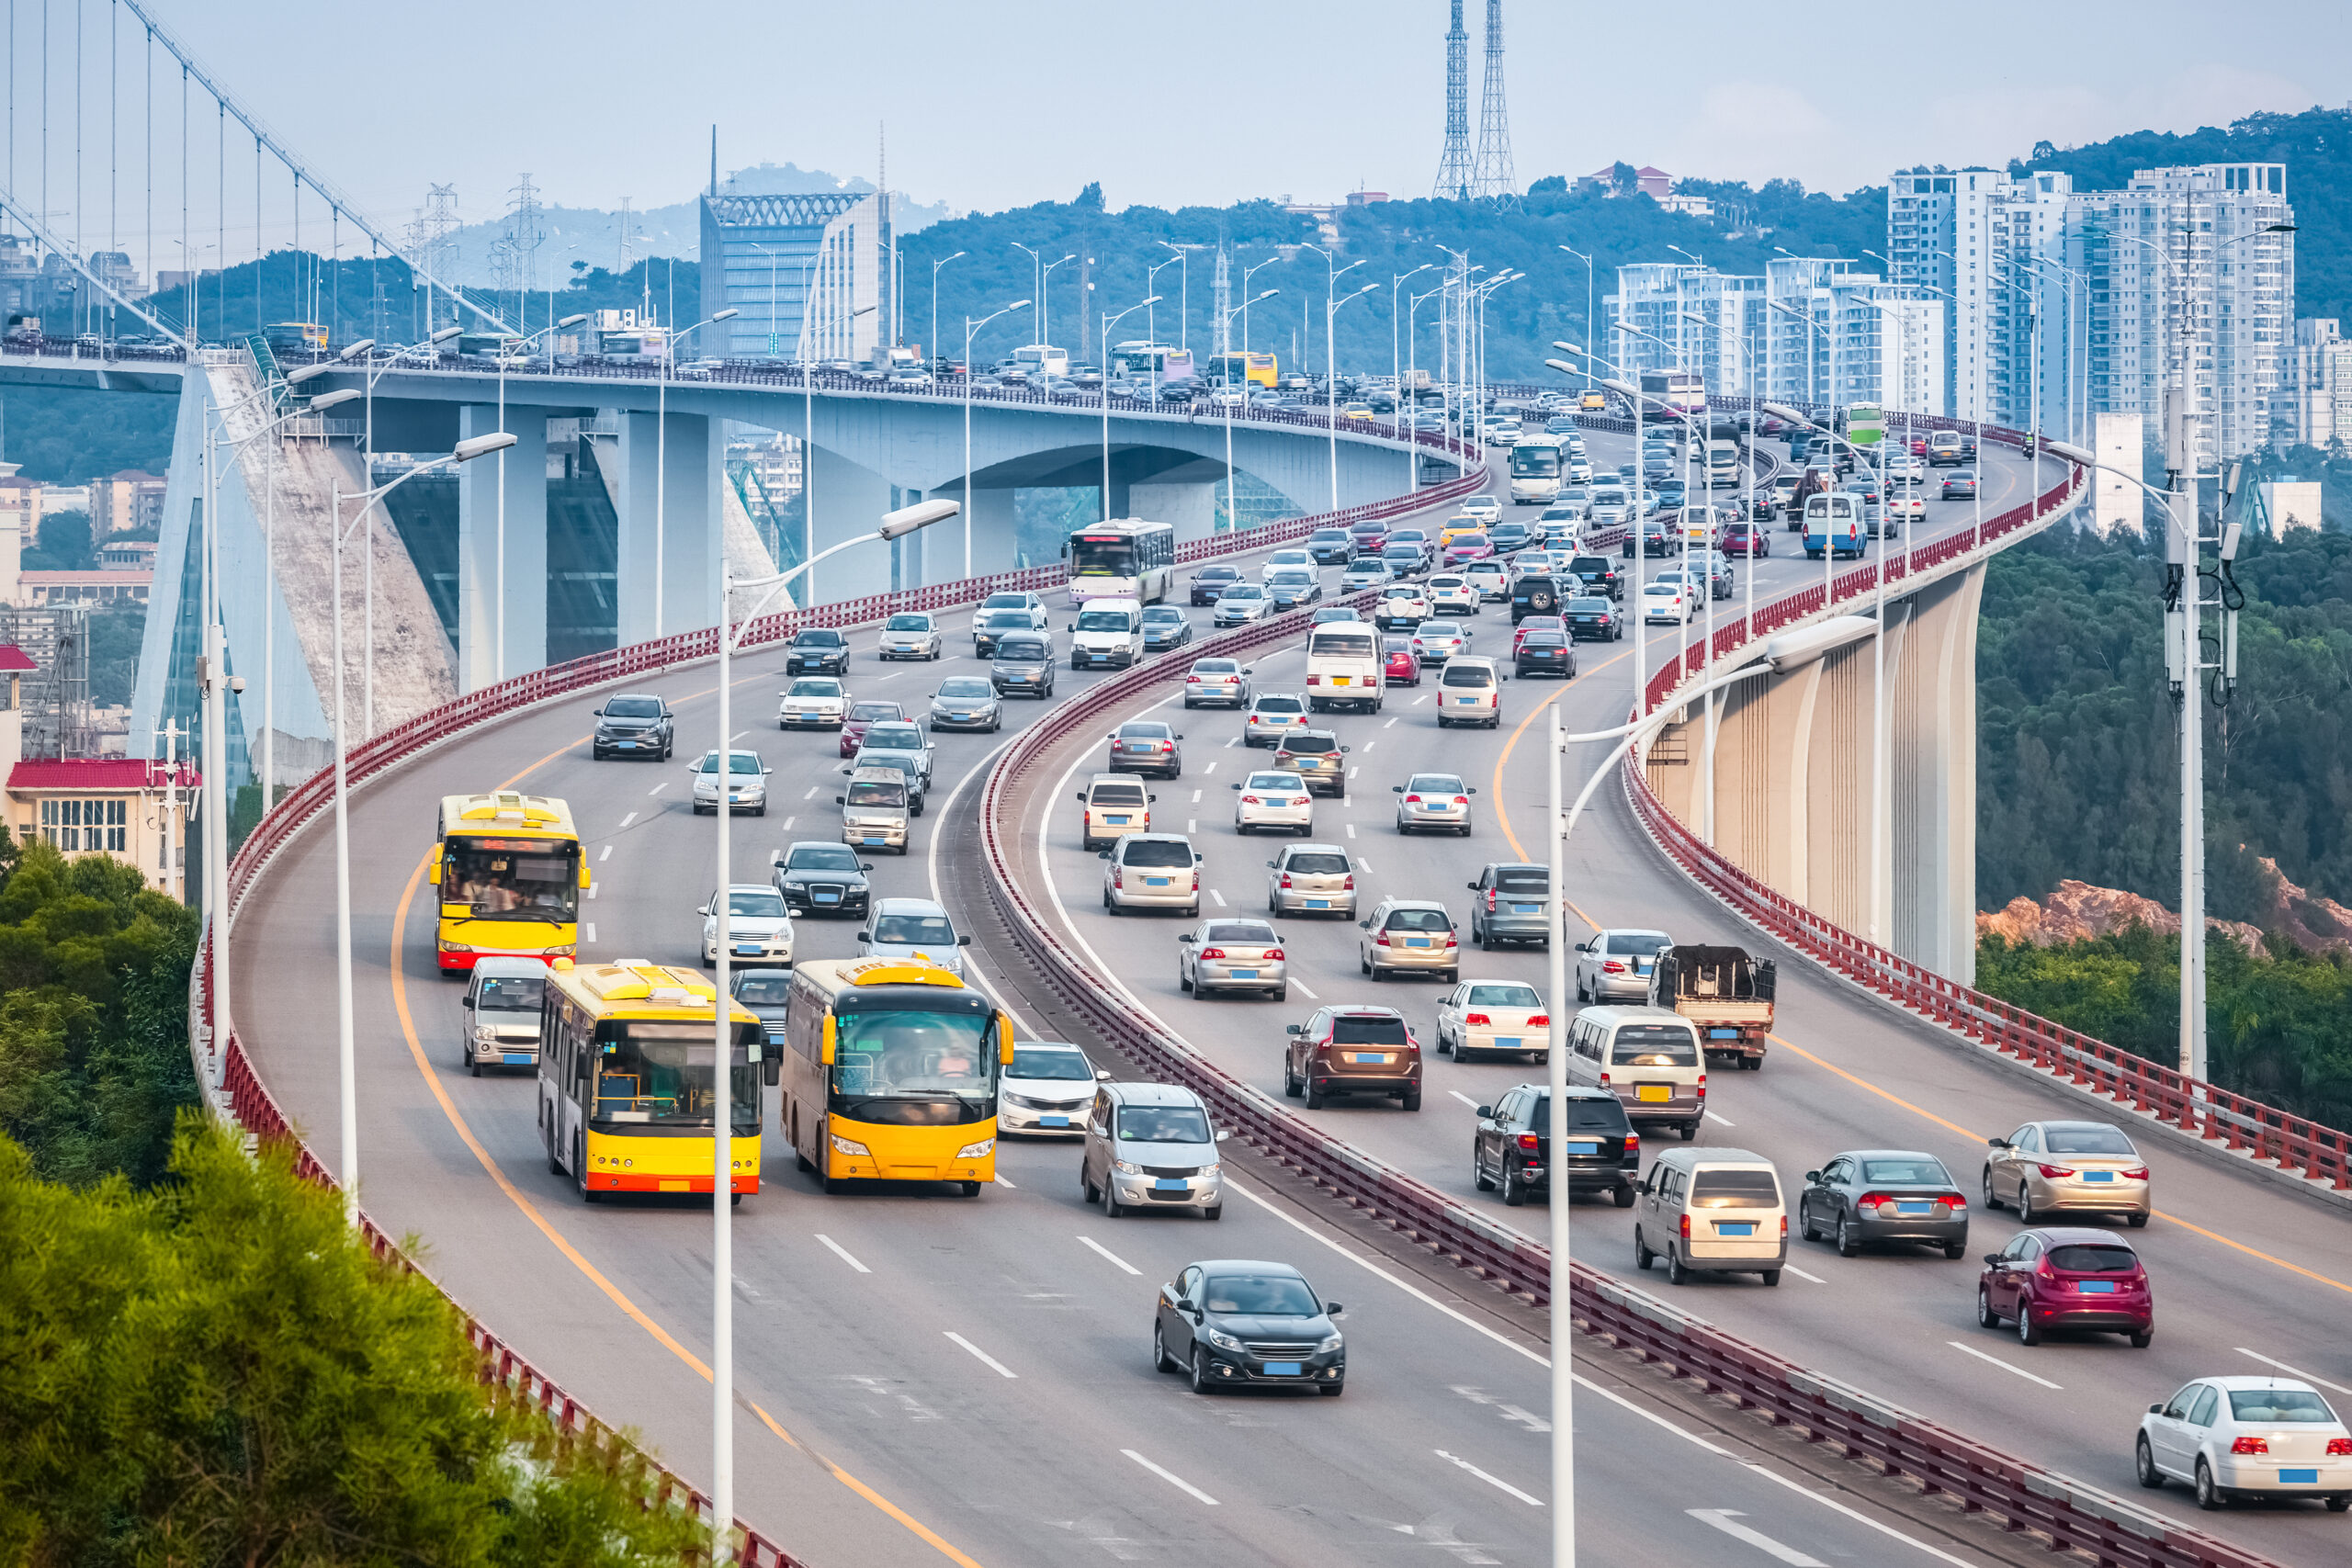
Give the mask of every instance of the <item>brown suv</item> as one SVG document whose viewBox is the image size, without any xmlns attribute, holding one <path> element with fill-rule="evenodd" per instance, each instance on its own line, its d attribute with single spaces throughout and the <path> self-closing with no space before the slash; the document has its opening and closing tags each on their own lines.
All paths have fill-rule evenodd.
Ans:
<svg viewBox="0 0 2352 1568">
<path fill-rule="evenodd" d="M 1279 740 L 1272 767 L 1297 772 L 1311 794 L 1323 794 L 1345 800 L 1347 793 L 1346 756 L 1351 749 L 1340 743 L 1332 730 L 1310 728 L 1287 734 Z"/>
<path fill-rule="evenodd" d="M 1294 1098 L 1305 1095 L 1308 1110 L 1322 1109 L 1329 1095 L 1369 1093 L 1396 1099 L 1406 1111 L 1418 1111 L 1422 1101 L 1420 1049 L 1399 1010 L 1383 1007 L 1350 1006 L 1319 1009 L 1306 1024 L 1286 1025 L 1285 1093 Z"/>
</svg>

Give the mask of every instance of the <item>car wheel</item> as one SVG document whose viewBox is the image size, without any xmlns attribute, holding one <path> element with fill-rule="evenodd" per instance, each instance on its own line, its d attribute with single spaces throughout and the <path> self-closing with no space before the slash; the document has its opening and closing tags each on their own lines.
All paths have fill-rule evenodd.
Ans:
<svg viewBox="0 0 2352 1568">
<path fill-rule="evenodd" d="M 1215 1222 L 1221 1219 L 1222 1202 L 1207 1207 L 1201 1211 L 1202 1218 L 1206 1221 Z"/>
<path fill-rule="evenodd" d="M 2210 1511 L 2221 1509 L 2226 1502 L 2225 1495 L 2214 1483 L 2208 1462 L 2200 1456 L 2196 1464 L 2194 1488 L 2197 1504 L 2200 1509 Z"/>
<path fill-rule="evenodd" d="M 1621 1182 L 1613 1190 L 1613 1201 L 1616 1207 L 1623 1209 L 1633 1207 L 1636 1194 L 1631 1185 Z"/>
<path fill-rule="evenodd" d="M 2019 1303 L 2017 1320 L 2017 1327 L 2021 1345 L 2033 1346 L 2041 1344 L 2043 1338 L 2043 1330 L 2041 1325 L 2035 1322 L 2031 1303 L 2029 1299 Z"/>
<path fill-rule="evenodd" d="M 2020 1224 L 2030 1226 L 2037 1223 L 2038 1216 L 2034 1208 L 2030 1193 L 2030 1184 L 2022 1179 L 2019 1182 L 2017 1205 Z"/>
<path fill-rule="evenodd" d="M 1690 1142 L 1694 1140 L 1700 1129 L 1700 1122 L 1694 1120 L 1680 1123 L 1678 1130 L 1682 1142 Z"/>
<path fill-rule="evenodd" d="M 1763 1284 L 1769 1287 L 1777 1287 L 1781 1279 L 1781 1270 L 1778 1269 L 1760 1270 L 1760 1278 Z"/>
<path fill-rule="evenodd" d="M 1850 1217 L 1841 1217 L 1838 1224 L 1836 1235 L 1838 1254 L 1843 1258 L 1850 1258 L 1860 1255 L 1860 1244 Z"/>
<path fill-rule="evenodd" d="M 1193 992 L 1194 988 L 1193 981 L 1180 965 L 1178 976 L 1180 992 L 1184 993 Z"/>
<path fill-rule="evenodd" d="M 1125 1212 L 1125 1206 L 1119 1202 L 1106 1175 L 1105 1183 L 1102 1191 L 1102 1206 L 1106 1218 L 1115 1220 L 1122 1217 Z"/>
<path fill-rule="evenodd" d="M 1168 1353 L 1165 1347 L 1163 1331 L 1157 1320 L 1154 1325 L 1152 1338 L 1152 1367 L 1155 1373 L 1165 1373 L 1182 1370 L 1181 1366 Z"/>
<path fill-rule="evenodd" d="M 2148 1222 L 2149 1216 L 2146 1213 L 2136 1213 L 2126 1216 L 2127 1224 L 2132 1228 L 2144 1228 Z"/>
<path fill-rule="evenodd" d="M 1948 1260 L 1957 1260 L 1964 1257 L 1967 1249 L 1965 1241 L 1947 1244 L 1944 1248 L 1944 1254 Z"/>
<path fill-rule="evenodd" d="M 1190 1363 L 1190 1384 L 1193 1393 L 1204 1395 L 1209 1393 L 1213 1385 L 1206 1373 L 1206 1359 L 1204 1352 L 1195 1345 Z"/>
<path fill-rule="evenodd" d="M 1984 1203 L 1988 1211 L 1999 1211 L 2005 1206 L 1996 1194 L 1991 1168 L 1988 1164 L 1984 1169 L 1982 1180 L 1982 1190 Z"/>
<path fill-rule="evenodd" d="M 1328 1097 L 1325 1091 L 1308 1083 L 1305 1088 L 1305 1098 L 1306 1107 L 1311 1111 L 1323 1109 L 1327 1103 Z"/>
<path fill-rule="evenodd" d="M 1657 1254 L 1650 1250 L 1648 1244 L 1642 1240 L 1642 1227 L 1636 1224 L 1634 1228 L 1634 1267 L 1637 1269 L 1646 1269 L 1657 1260 Z"/>
<path fill-rule="evenodd" d="M 1496 1183 L 1487 1176 L 1478 1154 L 1476 1144 L 1474 1139 L 1471 1173 L 1475 1190 L 1492 1191 Z"/>
<path fill-rule="evenodd" d="M 1422 1092 L 1419 1087 L 1416 1086 L 1407 1089 L 1401 1097 L 1402 1109 L 1408 1111 L 1417 1111 L 1421 1109 L 1422 1100 Z"/>
<path fill-rule="evenodd" d="M 1667 1257 L 1668 1283 L 1679 1287 L 1690 1283 L 1692 1272 L 1670 1245 Z"/>
<path fill-rule="evenodd" d="M 2151 1445 L 2143 1433 L 2135 1443 L 2135 1475 L 2140 1486 L 2151 1490 L 2162 1490 L 2165 1484 L 2165 1478 L 2154 1462 Z"/>
<path fill-rule="evenodd" d="M 1992 1306 L 1987 1290 L 1981 1283 L 1977 1294 L 1977 1320 L 1981 1327 L 1991 1329 L 1998 1327 L 2001 1320 Z"/>
<path fill-rule="evenodd" d="M 1082 1167 L 1081 1171 L 1081 1185 L 1084 1201 L 1090 1205 L 1099 1201 L 1100 1190 Z"/>
<path fill-rule="evenodd" d="M 1283 1070 L 1284 1090 L 1286 1097 L 1296 1099 L 1303 1095 L 1305 1088 L 1304 1079 L 1293 1073 L 1286 1058 Z"/>
<path fill-rule="evenodd" d="M 1278 1003 L 1287 1002 L 1287 989 L 1286 986 L 1274 988 L 1270 994 L 1272 999 Z"/>
<path fill-rule="evenodd" d="M 1506 1206 L 1519 1207 L 1525 1205 L 1527 1194 L 1523 1183 L 1506 1160 L 1501 1172 L 1500 1186 L 1502 1201 Z"/>
<path fill-rule="evenodd" d="M 1809 1202 L 1801 1199 L 1798 1216 L 1800 1237 L 1804 1241 L 1810 1243 L 1819 1242 L 1822 1238 L 1813 1220 Z"/>
</svg>

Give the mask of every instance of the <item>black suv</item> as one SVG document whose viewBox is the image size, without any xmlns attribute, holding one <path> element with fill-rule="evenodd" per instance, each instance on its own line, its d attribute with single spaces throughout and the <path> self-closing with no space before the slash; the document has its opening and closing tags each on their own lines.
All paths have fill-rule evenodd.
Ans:
<svg viewBox="0 0 2352 1568">
<path fill-rule="evenodd" d="M 1598 555 L 1578 555 L 1571 560 L 1568 570 L 1590 592 L 1614 600 L 1622 600 L 1624 590 L 1624 580 L 1619 570 L 1608 558 Z"/>
<path fill-rule="evenodd" d="M 843 675 L 847 673 L 850 653 L 847 638 L 839 631 L 829 628 L 809 628 L 797 633 L 787 649 L 786 671 L 789 676 L 808 672 Z"/>
<path fill-rule="evenodd" d="M 865 916 L 868 911 L 870 866 L 859 861 L 849 845 L 825 840 L 793 842 L 775 862 L 772 880 L 792 916 L 829 915 Z"/>
<path fill-rule="evenodd" d="M 1559 581 L 1548 575 L 1532 575 L 1520 578 L 1513 585 L 1510 603 L 1510 619 L 1515 626 L 1528 615 L 1552 615 L 1559 614 L 1561 605 L 1566 596 Z"/>
<path fill-rule="evenodd" d="M 595 713 L 596 722 L 592 740 L 592 756 L 597 760 L 623 754 L 669 761 L 673 744 L 673 712 L 659 695 L 621 694 L 610 696 Z"/>
<path fill-rule="evenodd" d="M 1554 1139 L 1549 1089 L 1543 1084 L 1522 1084 L 1507 1091 L 1496 1104 L 1478 1106 L 1473 1156 L 1474 1181 L 1480 1191 L 1500 1189 L 1505 1205 L 1521 1206 L 1530 1192 L 1549 1192 Z M 1613 1089 L 1573 1087 L 1566 1091 L 1564 1122 L 1565 1163 L 1571 1196 L 1579 1191 L 1610 1190 L 1618 1208 L 1633 1206 L 1640 1156 L 1640 1141 Z"/>
</svg>

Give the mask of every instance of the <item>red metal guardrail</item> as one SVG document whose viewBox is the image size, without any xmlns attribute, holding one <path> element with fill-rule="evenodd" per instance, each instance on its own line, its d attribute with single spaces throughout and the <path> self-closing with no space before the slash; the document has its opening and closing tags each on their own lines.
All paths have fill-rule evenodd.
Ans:
<svg viewBox="0 0 2352 1568">
<path fill-rule="evenodd" d="M 988 774 L 980 812 L 982 851 L 991 872 L 988 895 L 1031 968 L 1058 1000 L 1138 1068 L 1201 1093 L 1216 1118 L 1268 1156 L 1413 1241 L 1540 1305 L 1549 1301 L 1552 1266 L 1547 1248 L 1313 1126 L 1267 1093 L 1226 1073 L 1101 983 L 1023 891 L 1017 849 L 1023 783 L 1046 769 L 1061 740 L 1098 732 L 1108 715 L 1182 677 L 1179 667 L 1147 665 L 1099 684 L 1022 731 Z M 1963 1507 L 2045 1536 L 2054 1551 L 2088 1551 L 2102 1563 L 2141 1568 L 2267 1568 L 2267 1562 L 2110 1495 L 1986 1447 L 1871 1395 L 1783 1360 L 1584 1265 L 1571 1265 L 1571 1308 L 1585 1328 L 1821 1440 L 1958 1499 Z M 1197 656 L 1235 656 L 1304 634 L 1310 613 L 1296 612 L 1198 644 Z"/>
<path fill-rule="evenodd" d="M 705 628 L 586 657 L 510 679 L 423 714 L 355 750 L 345 761 L 353 789 L 431 745 L 549 700 L 643 673 L 716 656 L 716 628 Z M 301 1174 L 331 1187 L 333 1176 L 295 1133 L 262 1082 L 232 1024 L 224 1038 L 214 1027 L 208 942 L 201 942 L 191 979 L 190 1042 L 199 1072 L 220 1086 L 220 1102 L 237 1125 L 255 1136 L 291 1141 Z M 874 624 L 893 614 L 975 604 L 996 592 L 1045 589 L 1068 580 L 1064 568 L 1042 567 L 786 612 L 754 622 L 743 640 L 746 649 L 779 642 L 809 626 L 848 627 Z M 1450 481 L 1333 513 L 1313 514 L 1190 541 L 1177 552 L 1187 562 L 1255 550 L 1364 517 L 1399 515 L 1454 500 L 1484 486 L 1483 461 Z M 483 1358 L 483 1378 L 538 1404 L 566 1431 L 608 1448 L 623 1440 L 461 1306 L 469 1339 Z M 333 804 L 332 767 L 314 774 L 279 799 L 249 836 L 231 863 L 229 897 L 232 912 L 273 858 L 302 828 Z M 740 1521 L 739 1560 L 752 1568 L 800 1568 L 799 1561 Z M 658 1501 L 680 1495 L 705 1511 L 708 1501 L 665 1468 L 647 1458 L 660 1480 Z M 363 1213 L 361 1224 L 372 1250 L 414 1271 L 415 1265 Z"/>
</svg>

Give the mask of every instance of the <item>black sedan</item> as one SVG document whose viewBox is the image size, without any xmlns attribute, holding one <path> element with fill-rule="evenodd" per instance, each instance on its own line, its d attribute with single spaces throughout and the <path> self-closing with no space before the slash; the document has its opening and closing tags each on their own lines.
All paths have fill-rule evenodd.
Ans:
<svg viewBox="0 0 2352 1568">
<path fill-rule="evenodd" d="M 1887 1244 L 1940 1247 L 1949 1259 L 1963 1258 L 1967 1248 L 1968 1208 L 1966 1197 L 1939 1158 L 1922 1152 L 1878 1149 L 1842 1152 L 1806 1176 L 1806 1185 L 1798 1203 L 1797 1226 L 1806 1241 L 1833 1240 L 1841 1256 L 1853 1257 L 1866 1245 Z"/>
<path fill-rule="evenodd" d="M 792 916 L 839 915 L 863 917 L 868 911 L 870 865 L 860 862 L 849 846 L 836 841 L 805 840 L 793 843 L 775 860 L 772 880 Z"/>
<path fill-rule="evenodd" d="M 1624 616 L 1616 604 L 1607 597 L 1587 596 L 1570 599 L 1560 611 L 1573 640 L 1621 641 L 1624 634 Z"/>
<path fill-rule="evenodd" d="M 1190 603 L 1195 606 L 1213 605 L 1226 589 L 1242 579 L 1238 569 L 1229 565 L 1209 565 L 1202 569 L 1192 580 L 1190 586 Z"/>
<path fill-rule="evenodd" d="M 813 673 L 829 674 L 846 674 L 850 653 L 847 638 L 840 631 L 829 628 L 808 628 L 797 633 L 787 649 L 786 670 L 787 674 Z"/>
<path fill-rule="evenodd" d="M 733 970 L 730 980 L 730 993 L 736 1002 L 759 1018 L 768 1044 L 780 1047 L 786 1039 L 786 1005 L 794 976 L 789 967 L 745 967 Z M 772 1049 L 763 1055 L 763 1077 L 772 1085 L 778 1081 L 781 1054 Z"/>
<path fill-rule="evenodd" d="M 1312 1387 L 1326 1396 L 1343 1393 L 1346 1369 L 1344 1339 L 1335 1322 L 1344 1310 L 1339 1303 L 1321 1299 L 1297 1269 L 1286 1264 L 1248 1260 L 1209 1260 L 1186 1266 L 1159 1292 L 1153 1334 L 1154 1370 L 1186 1373 L 1196 1393 L 1222 1387 Z"/>
<path fill-rule="evenodd" d="M 1161 651 L 1188 645 L 1193 639 L 1194 627 L 1182 607 L 1166 604 L 1152 604 L 1142 611 L 1142 626 L 1145 648 L 1148 652 Z"/>
<path fill-rule="evenodd" d="M 1572 678 L 1576 672 L 1576 656 L 1570 638 L 1561 632 L 1545 629 L 1528 630 L 1519 640 L 1514 659 L 1513 673 L 1521 677 L 1535 673 L 1552 673 Z"/>
<path fill-rule="evenodd" d="M 1942 479 L 1940 486 L 1940 500 L 1968 499 L 1974 497 L 1977 492 L 1977 476 L 1973 470 L 1962 468 L 1947 473 Z"/>
</svg>

